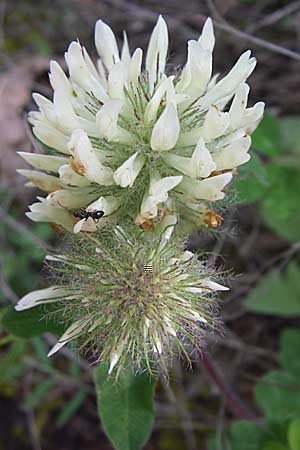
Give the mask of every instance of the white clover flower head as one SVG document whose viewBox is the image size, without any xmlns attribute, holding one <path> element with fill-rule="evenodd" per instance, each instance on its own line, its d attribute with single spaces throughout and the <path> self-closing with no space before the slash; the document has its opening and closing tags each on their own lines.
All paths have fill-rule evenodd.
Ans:
<svg viewBox="0 0 300 450">
<path fill-rule="evenodd" d="M 182 251 L 181 243 L 175 238 L 170 239 L 174 225 L 170 224 L 159 236 L 155 233 L 147 234 L 141 231 L 125 232 L 123 228 L 106 229 L 97 237 L 90 235 L 89 239 L 74 239 L 68 254 L 47 256 L 47 260 L 56 276 L 56 284 L 51 287 L 32 292 L 20 299 L 15 309 L 19 311 L 45 304 L 45 314 L 54 314 L 58 321 L 66 323 L 66 330 L 49 353 L 50 357 L 71 340 L 76 340 L 79 346 L 84 345 L 85 350 L 93 350 L 94 358 L 98 361 L 105 361 L 109 363 L 109 373 L 113 372 L 117 375 L 123 366 L 129 363 L 139 370 L 152 370 L 156 363 L 166 372 L 168 363 L 175 354 L 184 354 L 189 361 L 189 353 L 194 349 L 201 350 L 206 334 L 218 328 L 218 321 L 216 313 L 216 292 L 228 289 L 212 280 L 214 274 L 189 251 Z"/>
<path fill-rule="evenodd" d="M 54 92 L 52 101 L 38 94 L 33 95 L 39 110 L 30 113 L 29 120 L 38 139 L 52 149 L 51 155 L 19 154 L 37 170 L 21 170 L 22 174 L 34 185 L 48 193 L 45 203 L 59 211 L 37 214 L 33 211 L 28 215 L 34 220 L 56 221 L 63 211 L 70 216 L 70 220 L 59 219 L 59 223 L 69 229 L 73 208 L 87 207 L 100 199 L 110 205 L 106 220 L 116 222 L 125 215 L 144 229 L 156 229 L 168 214 L 176 215 L 178 221 L 216 226 L 221 222 L 215 218 L 210 220 L 212 212 L 207 207 L 222 198 L 236 168 L 249 160 L 250 136 L 262 117 L 265 104 L 261 102 L 247 109 L 249 87 L 245 82 L 256 66 L 256 61 L 247 50 L 224 78 L 212 77 L 213 68 L 212 55 L 215 41 L 212 21 L 208 17 L 198 40 L 189 40 L 187 61 L 178 75 L 166 72 L 166 61 L 168 50 L 168 30 L 164 20 L 160 15 L 150 39 L 145 58 L 145 67 L 142 66 L 143 52 L 139 47 L 131 54 L 126 35 L 121 52 L 111 28 L 101 20 L 96 23 L 95 43 L 100 58 L 94 63 L 79 42 L 72 42 L 65 55 L 69 75 L 65 74 L 57 62 L 50 63 L 50 81 Z M 75 225 L 75 231 L 85 229 Z M 91 225 L 88 232 L 98 228 Z M 168 201 L 172 202 L 172 212 L 169 208 Z"/>
</svg>

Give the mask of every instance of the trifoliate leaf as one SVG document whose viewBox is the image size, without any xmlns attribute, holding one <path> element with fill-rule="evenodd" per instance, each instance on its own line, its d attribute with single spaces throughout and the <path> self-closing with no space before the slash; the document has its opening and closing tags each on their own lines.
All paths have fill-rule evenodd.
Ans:
<svg viewBox="0 0 300 450">
<path fill-rule="evenodd" d="M 300 181 L 299 170 L 279 166 L 274 164 L 270 164 L 266 168 L 268 179 L 270 184 L 269 188 L 265 193 L 264 199 L 262 205 L 261 212 L 263 220 L 269 228 L 284 238 L 293 242 L 299 241 L 300 237 L 300 224 L 299 203 Z"/>
<path fill-rule="evenodd" d="M 257 405 L 258 404 L 264 412 L 268 421 L 276 421 L 281 422 L 285 420 L 300 416 L 300 401 L 299 378 L 287 372 L 281 371 L 268 372 L 254 388 Z"/>
<path fill-rule="evenodd" d="M 274 117 L 266 112 L 264 117 L 260 123 L 259 127 L 255 131 L 252 136 L 252 144 L 254 149 L 261 153 L 265 155 L 272 156 L 281 153 L 283 145 L 280 132 L 279 119 Z"/>
<path fill-rule="evenodd" d="M 281 364 L 287 371 L 296 376 L 300 378 L 300 330 L 290 328 L 283 331 L 280 337 L 280 351 L 279 356 Z"/>
<path fill-rule="evenodd" d="M 273 270 L 264 275 L 248 296 L 245 302 L 246 307 L 248 310 L 263 314 L 270 314 L 290 317 L 291 316 L 300 315 L 300 270 L 296 264 L 291 262 L 284 273 L 280 273 L 276 270 Z"/>
</svg>

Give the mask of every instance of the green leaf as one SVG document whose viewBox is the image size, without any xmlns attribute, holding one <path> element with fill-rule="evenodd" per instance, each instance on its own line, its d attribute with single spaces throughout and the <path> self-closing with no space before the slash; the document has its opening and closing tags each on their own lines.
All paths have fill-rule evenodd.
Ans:
<svg viewBox="0 0 300 450">
<path fill-rule="evenodd" d="M 111 441 L 116 450 L 137 450 L 142 448 L 145 444 L 150 436 L 154 418 L 153 398 L 156 382 L 154 377 L 150 378 L 146 373 L 134 375 L 130 369 L 121 371 L 117 385 L 112 378 L 107 379 L 107 366 L 101 363 L 94 371 L 94 378 L 98 403 L 98 409 L 104 431 Z"/>
<path fill-rule="evenodd" d="M 282 444 L 275 441 L 270 441 L 266 442 L 262 449 L 263 450 L 291 450 L 288 447 Z"/>
<path fill-rule="evenodd" d="M 59 415 L 56 420 L 56 426 L 60 428 L 64 426 L 73 416 L 80 407 L 84 401 L 86 397 L 86 389 L 82 388 L 72 397 L 70 401 L 66 403 L 66 404 Z"/>
<path fill-rule="evenodd" d="M 237 201 L 244 203 L 249 203 L 254 202 L 262 198 L 267 189 L 269 185 L 268 176 L 266 169 L 259 157 L 254 153 L 252 152 L 250 161 L 240 167 L 238 177 L 235 182 L 234 186 L 237 192 Z"/>
<path fill-rule="evenodd" d="M 255 397 L 258 405 L 261 407 L 265 414 L 268 421 L 274 421 L 281 422 L 286 419 L 296 418 L 300 416 L 300 391 L 299 378 L 287 372 L 281 371 L 270 372 L 263 376 L 260 382 L 255 387 Z"/>
<path fill-rule="evenodd" d="M 2 324 L 12 335 L 23 338 L 28 338 L 38 336 L 44 333 L 49 332 L 60 336 L 65 330 L 65 325 L 58 324 L 56 320 L 52 317 L 44 317 L 50 311 L 43 305 L 21 311 L 17 311 L 12 307 L 8 307 L 2 318 Z"/>
<path fill-rule="evenodd" d="M 280 337 L 280 349 L 279 356 L 281 364 L 286 370 L 300 379 L 300 330 L 291 328 L 283 331 Z"/>
<path fill-rule="evenodd" d="M 279 123 L 281 136 L 281 140 L 284 146 L 284 150 L 297 154 L 300 154 L 300 116 L 289 116 L 285 117 L 281 117 Z"/>
<path fill-rule="evenodd" d="M 238 420 L 233 423 L 230 429 L 229 438 L 230 446 L 231 450 L 256 450 L 260 449 L 265 439 L 266 433 L 264 430 L 254 423 L 249 421 L 243 420 Z"/>
<path fill-rule="evenodd" d="M 266 168 L 268 178 L 270 185 L 265 194 L 261 209 L 261 212 L 264 223 L 272 230 L 284 238 L 293 242 L 300 241 L 300 222 L 299 203 L 300 181 L 300 175 L 299 170 L 285 167 L 281 167 L 275 164 L 269 164 Z"/>
<path fill-rule="evenodd" d="M 300 420 L 299 418 L 294 420 L 289 424 L 287 436 L 288 437 L 288 441 L 290 448 L 290 450 L 300 450 Z"/>
<path fill-rule="evenodd" d="M 277 270 L 273 270 L 264 275 L 248 296 L 245 302 L 246 309 L 257 313 L 279 315 L 289 317 L 300 315 L 300 270 L 296 264 L 291 262 L 286 269 L 285 273 L 280 274 Z"/>
<path fill-rule="evenodd" d="M 252 137 L 252 144 L 255 149 L 261 153 L 265 155 L 272 156 L 280 153 L 283 149 L 283 145 L 281 137 L 280 120 L 267 113 L 265 113 L 264 117 L 261 122 L 259 126 L 253 134 Z"/>
</svg>

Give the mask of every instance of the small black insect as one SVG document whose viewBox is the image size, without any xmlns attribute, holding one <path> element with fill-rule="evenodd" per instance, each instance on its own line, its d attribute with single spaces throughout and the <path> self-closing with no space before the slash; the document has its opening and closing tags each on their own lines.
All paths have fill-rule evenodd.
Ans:
<svg viewBox="0 0 300 450">
<path fill-rule="evenodd" d="M 105 213 L 101 210 L 97 210 L 87 211 L 86 207 L 82 207 L 77 210 L 73 210 L 72 213 L 73 217 L 80 218 L 78 219 L 83 219 L 87 220 L 90 216 L 92 218 L 94 222 L 98 221 L 101 217 L 103 217 Z"/>
</svg>

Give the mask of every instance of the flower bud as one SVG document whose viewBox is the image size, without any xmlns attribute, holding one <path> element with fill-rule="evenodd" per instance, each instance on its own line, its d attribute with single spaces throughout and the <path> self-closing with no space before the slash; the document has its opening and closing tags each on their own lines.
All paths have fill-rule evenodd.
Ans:
<svg viewBox="0 0 300 450">
<path fill-rule="evenodd" d="M 176 144 L 179 136 L 180 130 L 180 125 L 176 107 L 174 102 L 167 104 L 164 110 L 159 118 L 156 123 L 152 131 L 150 144 L 152 149 L 156 151 L 166 151 L 172 149 Z"/>
</svg>

